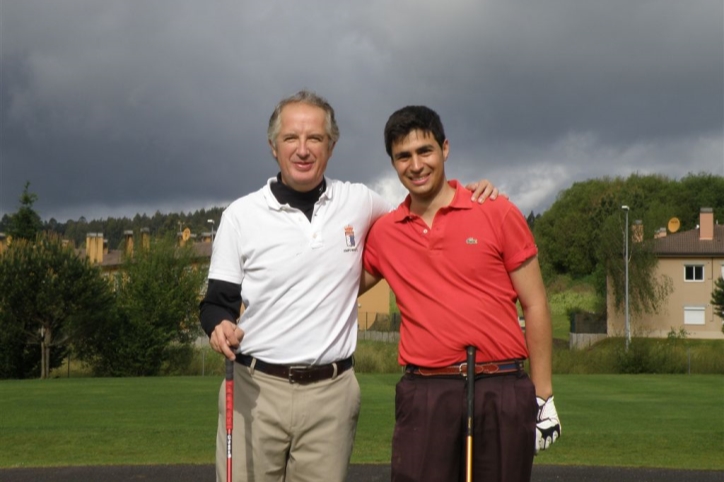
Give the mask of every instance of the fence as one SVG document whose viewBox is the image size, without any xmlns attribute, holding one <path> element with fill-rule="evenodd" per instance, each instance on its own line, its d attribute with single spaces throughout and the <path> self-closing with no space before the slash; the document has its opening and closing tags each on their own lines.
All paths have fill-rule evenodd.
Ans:
<svg viewBox="0 0 724 482">
<path fill-rule="evenodd" d="M 399 340 L 400 316 L 398 313 L 389 314 L 370 312 L 360 312 L 358 315 L 358 339 L 363 340 L 384 341 L 382 342 L 397 343 Z"/>
<path fill-rule="evenodd" d="M 607 325 L 606 318 L 598 314 L 586 312 L 572 312 L 570 318 L 569 349 L 582 349 L 587 348 L 599 341 L 607 338 Z"/>
</svg>

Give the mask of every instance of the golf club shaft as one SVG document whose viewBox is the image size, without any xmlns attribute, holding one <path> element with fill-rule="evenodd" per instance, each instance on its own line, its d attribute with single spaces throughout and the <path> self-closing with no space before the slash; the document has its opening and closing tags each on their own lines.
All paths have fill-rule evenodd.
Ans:
<svg viewBox="0 0 724 482">
<path fill-rule="evenodd" d="M 227 468 L 227 482 L 232 482 L 232 442 L 233 420 L 233 405 L 234 391 L 233 387 L 234 371 L 234 361 L 226 359 L 225 389 L 226 389 L 225 405 L 226 417 L 226 434 Z"/>
<path fill-rule="evenodd" d="M 476 348 L 473 346 L 467 346 L 467 353 L 467 427 L 466 450 L 466 482 L 472 482 L 473 456 L 472 448 L 473 446 L 473 429 L 474 407 L 475 364 L 475 356 Z"/>
</svg>

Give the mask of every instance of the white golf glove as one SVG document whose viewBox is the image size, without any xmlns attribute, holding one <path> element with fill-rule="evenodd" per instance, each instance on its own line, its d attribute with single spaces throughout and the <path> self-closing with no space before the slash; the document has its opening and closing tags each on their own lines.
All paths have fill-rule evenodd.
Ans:
<svg viewBox="0 0 724 482">
<path fill-rule="evenodd" d="M 556 440 L 561 434 L 561 425 L 554 403 L 554 398 L 552 395 L 546 400 L 540 397 L 536 397 L 538 408 L 536 426 L 535 455 L 537 455 L 539 451 L 548 449 Z"/>
</svg>

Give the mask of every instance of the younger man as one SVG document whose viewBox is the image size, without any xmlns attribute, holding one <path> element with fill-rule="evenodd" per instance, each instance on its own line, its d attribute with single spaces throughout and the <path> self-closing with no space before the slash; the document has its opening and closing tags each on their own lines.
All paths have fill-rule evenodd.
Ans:
<svg viewBox="0 0 724 482">
<path fill-rule="evenodd" d="M 457 181 L 447 181 L 443 167 L 450 150 L 439 115 L 425 106 L 408 106 L 393 113 L 385 127 L 385 147 L 400 180 L 410 193 L 404 202 L 394 211 L 377 220 L 369 232 L 365 250 L 363 288 L 384 276 L 395 293 L 402 318 L 398 361 L 407 368 L 396 389 L 396 419 L 392 451 L 392 481 L 462 481 L 466 409 L 466 382 L 463 366 L 469 344 L 477 348 L 476 363 L 473 469 L 474 481 L 530 481 L 534 454 L 553 443 L 561 431 L 553 400 L 551 373 L 552 334 L 550 316 L 533 238 L 520 211 L 505 198 L 480 205 L 471 201 Z M 526 320 L 525 335 L 518 325 L 516 302 L 520 301 Z M 530 359 L 530 377 L 522 370 L 524 359 Z"/>
</svg>

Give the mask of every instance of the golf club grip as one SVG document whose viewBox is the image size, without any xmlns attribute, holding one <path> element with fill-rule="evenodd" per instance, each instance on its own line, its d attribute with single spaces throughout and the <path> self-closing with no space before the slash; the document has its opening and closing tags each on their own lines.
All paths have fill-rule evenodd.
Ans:
<svg viewBox="0 0 724 482">
<path fill-rule="evenodd" d="M 227 482 L 232 482 L 232 442 L 233 420 L 233 389 L 234 367 L 234 361 L 226 359 L 225 369 L 225 403 L 226 425 L 227 473 Z"/>
<path fill-rule="evenodd" d="M 234 366 L 234 361 L 226 359 L 225 373 L 226 405 L 226 422 L 227 432 L 230 432 L 233 428 L 233 388 Z"/>
</svg>

